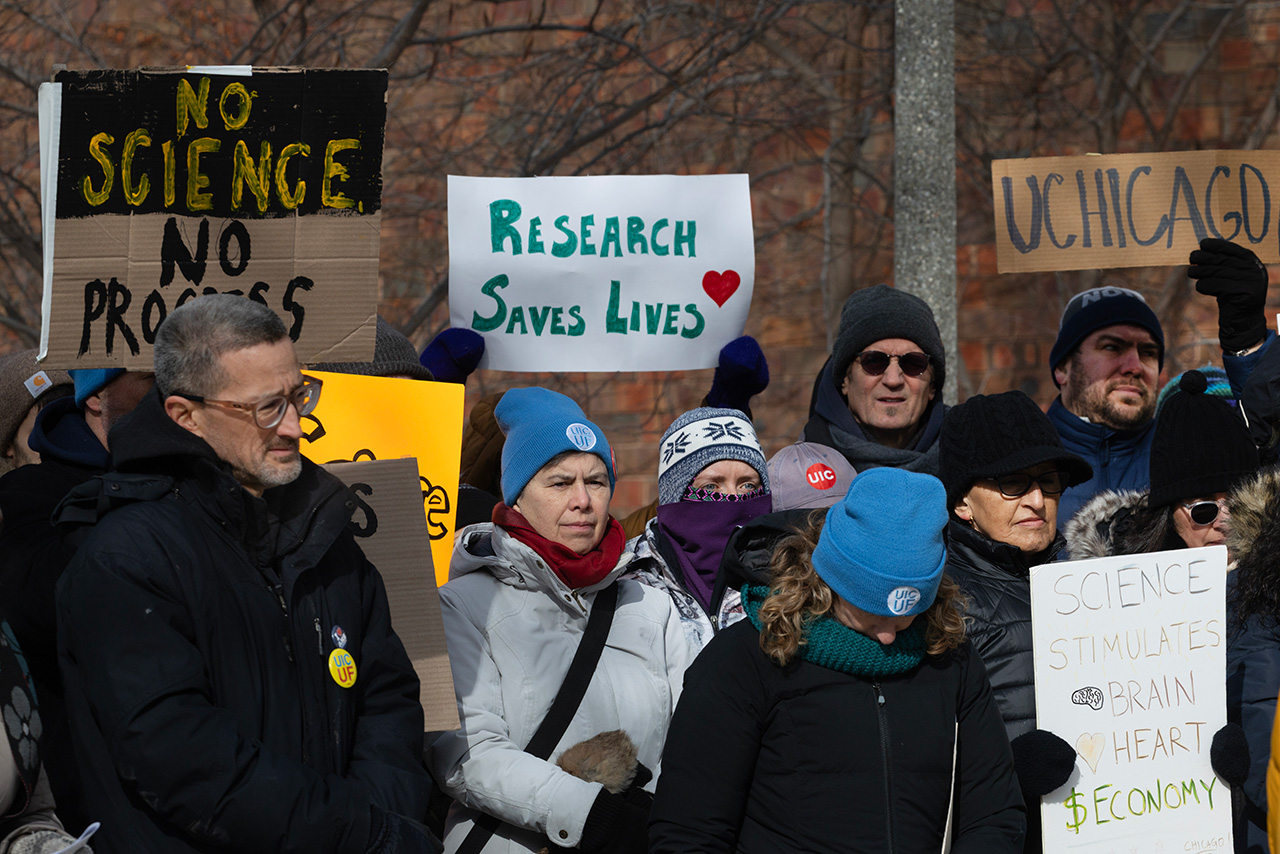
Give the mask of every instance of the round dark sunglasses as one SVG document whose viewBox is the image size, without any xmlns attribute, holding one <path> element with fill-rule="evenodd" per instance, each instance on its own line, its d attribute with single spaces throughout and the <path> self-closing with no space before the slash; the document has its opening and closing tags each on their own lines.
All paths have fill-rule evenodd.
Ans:
<svg viewBox="0 0 1280 854">
<path fill-rule="evenodd" d="M 1067 486 L 1065 473 L 1061 471 L 1050 471 L 1034 477 L 1030 475 L 1022 473 L 1011 474 L 991 479 L 1005 497 L 1014 498 L 1020 497 L 1029 492 L 1033 484 L 1037 484 L 1044 495 L 1049 496 L 1056 496 L 1061 494 Z"/>
<path fill-rule="evenodd" d="M 1225 510 L 1225 501 L 1202 500 L 1193 502 L 1185 502 L 1180 505 L 1188 510 L 1192 522 L 1199 527 L 1211 526 L 1218 517 L 1220 511 Z"/>
<path fill-rule="evenodd" d="M 869 350 L 856 355 L 852 358 L 858 362 L 863 371 L 870 376 L 880 376 L 886 371 L 893 360 L 897 360 L 900 370 L 907 376 L 915 378 L 921 376 L 928 368 L 931 358 L 923 352 L 913 352 L 899 355 L 885 353 L 881 351 Z"/>
</svg>

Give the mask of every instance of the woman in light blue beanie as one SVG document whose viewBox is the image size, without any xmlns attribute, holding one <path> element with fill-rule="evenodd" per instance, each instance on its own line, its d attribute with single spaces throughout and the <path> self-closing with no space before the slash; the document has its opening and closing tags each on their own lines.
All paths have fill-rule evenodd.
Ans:
<svg viewBox="0 0 1280 854">
<path fill-rule="evenodd" d="M 943 574 L 947 513 L 944 487 L 936 478 L 899 469 L 873 468 L 857 475 L 844 499 L 802 532 L 784 541 L 773 554 L 771 585 L 743 588 L 747 619 L 721 631 L 693 662 L 670 728 L 650 825 L 650 852 L 826 850 L 857 852 L 937 852 L 949 836 L 953 851 L 1021 852 L 1026 819 L 1008 740 L 982 663 L 966 639 L 957 586 Z"/>
<path fill-rule="evenodd" d="M 505 438 L 500 479 L 503 500 L 493 509 L 492 522 L 468 526 L 458 533 L 448 582 L 439 593 L 462 728 L 438 735 L 426 750 L 426 762 L 442 789 L 456 801 L 445 823 L 445 851 L 472 850 L 496 854 L 570 849 L 588 854 L 642 854 L 646 849 L 648 811 L 667 726 L 690 654 L 681 623 L 667 595 L 620 576 L 633 559 L 620 524 L 608 515 L 615 478 L 612 452 L 604 434 L 569 397 L 537 387 L 508 390 L 493 411 Z M 570 665 L 595 636 L 601 639 L 581 679 L 569 680 Z M 567 681 L 581 687 L 566 716 L 551 711 L 565 707 L 574 691 L 560 692 Z M 610 773 L 602 778 L 582 773 L 581 769 L 605 767 Z M 546 720 L 561 721 L 547 732 Z"/>
</svg>

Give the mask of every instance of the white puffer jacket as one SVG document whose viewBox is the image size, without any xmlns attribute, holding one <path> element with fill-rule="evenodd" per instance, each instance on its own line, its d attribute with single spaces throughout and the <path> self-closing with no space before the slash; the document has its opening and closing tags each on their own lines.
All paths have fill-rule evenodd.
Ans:
<svg viewBox="0 0 1280 854">
<path fill-rule="evenodd" d="M 458 534 L 448 584 L 439 591 L 462 729 L 438 736 L 426 751 L 428 766 L 445 791 L 459 803 L 451 810 L 445 832 L 446 853 L 458 849 L 480 810 L 505 820 L 483 851 L 490 852 L 540 851 L 549 840 L 567 849 L 579 845 L 585 822 L 602 785 L 583 781 L 559 769 L 554 762 L 565 749 L 604 731 L 623 729 L 637 746 L 639 761 L 658 774 L 668 724 L 679 696 L 685 668 L 692 658 L 681 623 L 666 594 L 633 581 L 617 579 L 633 556 L 627 551 L 602 583 L 575 592 L 562 583 L 532 550 L 490 523 L 468 527 Z M 619 585 L 618 604 L 606 644 L 580 708 L 549 760 L 541 760 L 522 752 L 549 709 L 581 639 L 596 592 L 614 582 Z"/>
</svg>

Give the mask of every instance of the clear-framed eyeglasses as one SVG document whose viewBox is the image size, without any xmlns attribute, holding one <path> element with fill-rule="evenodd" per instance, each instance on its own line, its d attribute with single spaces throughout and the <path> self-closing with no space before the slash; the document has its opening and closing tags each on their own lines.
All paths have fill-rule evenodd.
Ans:
<svg viewBox="0 0 1280 854">
<path fill-rule="evenodd" d="M 265 430 L 274 428 L 281 423 L 290 404 L 294 406 L 300 418 L 313 412 L 317 405 L 322 387 L 322 380 L 304 375 L 302 384 L 286 395 L 276 395 L 255 403 L 205 398 L 199 395 L 175 391 L 173 394 L 195 402 L 231 408 L 248 413 L 258 427 Z"/>
</svg>

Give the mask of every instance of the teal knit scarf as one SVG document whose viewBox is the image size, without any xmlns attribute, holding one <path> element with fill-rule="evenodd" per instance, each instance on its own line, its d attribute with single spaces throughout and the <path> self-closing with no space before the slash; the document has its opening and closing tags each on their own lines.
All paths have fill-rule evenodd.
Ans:
<svg viewBox="0 0 1280 854">
<path fill-rule="evenodd" d="M 832 617 L 824 615 L 808 621 L 804 641 L 797 650 L 798 656 L 814 664 L 838 671 L 866 677 L 880 677 L 906 673 L 918 667 L 925 657 L 925 621 L 915 620 L 907 630 L 898 633 L 893 643 L 886 645 L 845 626 Z M 758 611 L 770 592 L 770 587 L 746 585 L 742 589 L 742 599 L 746 615 L 757 629 L 763 631 Z"/>
</svg>

